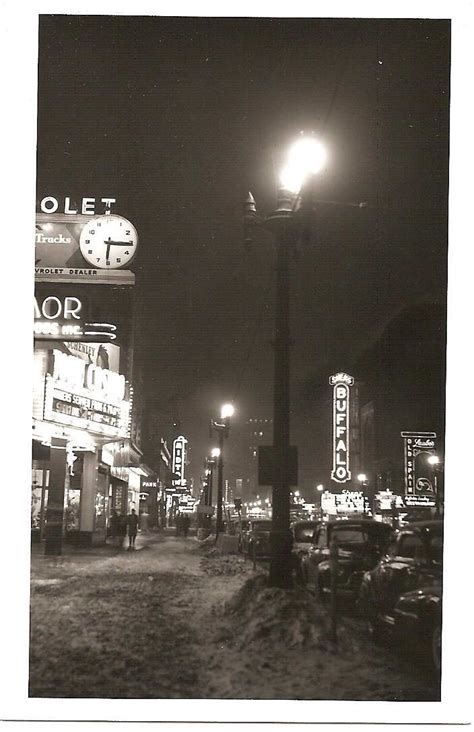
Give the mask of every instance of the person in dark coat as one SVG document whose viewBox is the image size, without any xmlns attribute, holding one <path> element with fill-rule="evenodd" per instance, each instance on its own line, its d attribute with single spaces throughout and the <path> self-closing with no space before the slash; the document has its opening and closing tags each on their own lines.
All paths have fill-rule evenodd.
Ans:
<svg viewBox="0 0 474 732">
<path fill-rule="evenodd" d="M 122 549 L 124 542 L 127 532 L 127 516 L 123 514 L 118 514 L 118 547 Z"/>
<path fill-rule="evenodd" d="M 127 522 L 129 543 L 128 549 L 129 551 L 135 549 L 135 542 L 137 534 L 138 526 L 138 518 L 135 509 L 132 509 L 131 512 L 127 518 Z"/>
<path fill-rule="evenodd" d="M 181 513 L 177 513 L 175 518 L 176 536 L 180 535 L 182 531 L 182 515 Z"/>
<path fill-rule="evenodd" d="M 112 512 L 110 519 L 110 533 L 112 544 L 116 545 L 118 543 L 119 527 L 119 517 L 115 508 Z"/>
<path fill-rule="evenodd" d="M 190 520 L 189 515 L 185 513 L 182 517 L 181 522 L 182 531 L 185 538 L 188 536 L 188 532 L 190 524 Z"/>
</svg>

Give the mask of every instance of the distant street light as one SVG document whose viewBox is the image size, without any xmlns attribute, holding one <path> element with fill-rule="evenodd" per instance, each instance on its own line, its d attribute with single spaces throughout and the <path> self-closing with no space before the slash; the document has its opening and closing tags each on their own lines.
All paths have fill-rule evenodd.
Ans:
<svg viewBox="0 0 474 732">
<path fill-rule="evenodd" d="M 221 407 L 221 419 L 227 419 L 233 416 L 235 410 L 233 405 L 229 403 L 225 404 Z"/>
<path fill-rule="evenodd" d="M 223 499 L 223 466 L 224 438 L 228 437 L 230 426 L 230 419 L 234 413 L 234 408 L 232 404 L 228 403 L 221 406 L 221 419 L 218 421 L 211 419 L 210 427 L 211 431 L 215 431 L 218 437 L 219 447 L 214 450 L 218 451 L 215 456 L 217 460 L 218 476 L 217 505 L 216 522 L 216 542 L 223 529 L 222 513 Z"/>
<path fill-rule="evenodd" d="M 316 489 L 318 498 L 319 498 L 318 503 L 319 504 L 317 507 L 319 511 L 319 515 L 321 519 L 322 517 L 322 493 L 324 489 L 324 485 L 320 483 L 316 485 Z"/>
<path fill-rule="evenodd" d="M 366 502 L 366 491 L 368 494 L 368 487 L 369 483 L 368 476 L 364 473 L 360 473 L 357 475 L 357 479 L 361 485 L 365 489 L 363 492 L 363 511 L 364 515 L 369 515 L 369 511 Z M 370 509 L 372 513 L 372 517 L 374 514 L 374 508 L 373 504 L 375 499 L 373 501 L 367 494 L 367 499 L 370 503 Z"/>
<path fill-rule="evenodd" d="M 435 498 L 435 518 L 439 518 L 442 512 L 442 504 L 443 502 L 441 492 L 441 488 L 439 479 L 442 466 L 439 456 L 435 455 L 429 455 L 427 462 L 431 465 L 433 472 L 433 478 Z"/>
</svg>

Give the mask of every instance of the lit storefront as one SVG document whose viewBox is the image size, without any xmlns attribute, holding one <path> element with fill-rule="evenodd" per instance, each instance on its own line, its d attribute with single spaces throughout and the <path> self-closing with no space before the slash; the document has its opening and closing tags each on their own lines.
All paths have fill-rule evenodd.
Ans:
<svg viewBox="0 0 474 732">
<path fill-rule="evenodd" d="M 140 479 L 147 471 L 139 446 L 139 404 L 133 394 L 134 342 L 133 321 L 135 276 L 127 267 L 133 261 L 138 245 L 137 231 L 129 221 L 109 212 L 114 198 L 84 199 L 80 214 L 66 197 L 62 213 L 56 199 L 47 196 L 41 202 L 36 224 L 34 327 L 35 348 L 34 356 L 33 444 L 31 527 L 34 540 L 46 539 L 46 553 L 60 553 L 61 539 L 87 546 L 105 541 L 111 512 L 115 509 L 124 514 L 139 507 Z M 47 544 L 55 539 L 58 546 L 49 552 Z M 106 207 L 103 214 L 95 211 L 102 203 Z"/>
<path fill-rule="evenodd" d="M 64 531 L 71 540 L 86 544 L 105 540 L 107 520 L 110 509 L 110 491 L 113 463 L 111 446 L 120 446 L 114 450 L 120 454 L 120 447 L 130 436 L 131 387 L 122 374 L 98 365 L 99 354 L 107 352 L 109 364 L 118 364 L 119 348 L 111 345 L 88 344 L 80 350 L 81 355 L 73 355 L 76 344 L 45 344 L 36 347 L 34 355 L 35 377 L 33 412 L 33 451 L 32 528 L 36 539 L 43 538 L 48 498 L 51 463 L 53 458 L 61 463 L 59 469 L 64 471 Z M 123 513 L 127 512 L 130 486 L 133 494 L 133 477 L 130 482 L 130 471 L 127 467 L 123 482 L 125 499 L 121 505 Z"/>
<path fill-rule="evenodd" d="M 367 516 L 371 514 L 369 501 L 362 491 L 343 490 L 342 492 L 337 493 L 326 491 L 321 495 L 321 509 L 324 514 L 332 518 L 338 517 Z"/>
</svg>

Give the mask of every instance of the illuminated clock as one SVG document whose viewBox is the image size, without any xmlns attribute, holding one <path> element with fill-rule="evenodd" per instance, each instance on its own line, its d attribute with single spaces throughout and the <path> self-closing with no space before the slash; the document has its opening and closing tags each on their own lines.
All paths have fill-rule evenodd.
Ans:
<svg viewBox="0 0 474 732">
<path fill-rule="evenodd" d="M 106 214 L 92 218 L 83 228 L 80 235 L 80 249 L 84 258 L 92 267 L 100 269 L 118 269 L 127 266 L 135 256 L 138 245 L 138 237 L 136 229 L 126 218 L 113 214 Z"/>
</svg>

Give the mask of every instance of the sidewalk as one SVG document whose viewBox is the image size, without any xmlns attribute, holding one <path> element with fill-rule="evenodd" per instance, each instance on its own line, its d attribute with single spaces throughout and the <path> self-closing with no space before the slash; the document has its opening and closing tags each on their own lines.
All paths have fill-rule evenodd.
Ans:
<svg viewBox="0 0 474 732">
<path fill-rule="evenodd" d="M 31 568 L 30 572 L 32 583 L 46 577 L 70 575 L 91 564 L 123 555 L 133 554 L 146 548 L 150 545 L 163 541 L 163 532 L 155 530 L 150 530 L 145 533 L 137 533 L 135 552 L 128 552 L 128 539 L 124 543 L 123 549 L 109 543 L 88 547 L 78 547 L 67 543 L 63 543 L 61 556 L 44 555 L 45 546 L 44 542 L 31 544 Z"/>
</svg>

